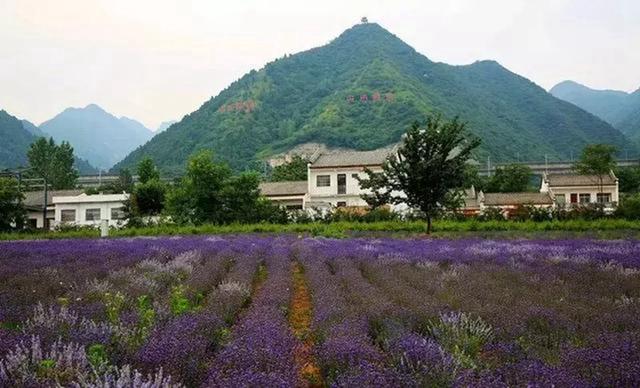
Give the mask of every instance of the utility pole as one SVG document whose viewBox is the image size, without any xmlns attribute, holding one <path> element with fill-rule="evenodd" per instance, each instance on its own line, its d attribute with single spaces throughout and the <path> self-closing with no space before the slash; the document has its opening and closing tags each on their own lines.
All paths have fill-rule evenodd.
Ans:
<svg viewBox="0 0 640 388">
<path fill-rule="evenodd" d="M 48 204 L 47 203 L 48 187 L 46 178 L 43 178 L 44 182 L 44 197 L 43 216 L 43 230 L 47 230 L 47 208 Z"/>
<path fill-rule="evenodd" d="M 491 177 L 491 165 L 490 156 L 487 156 L 487 176 L 490 177 Z"/>
</svg>

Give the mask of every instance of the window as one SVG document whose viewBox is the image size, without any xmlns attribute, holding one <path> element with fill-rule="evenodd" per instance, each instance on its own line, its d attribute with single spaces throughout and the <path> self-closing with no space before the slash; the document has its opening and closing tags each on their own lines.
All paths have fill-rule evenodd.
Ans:
<svg viewBox="0 0 640 388">
<path fill-rule="evenodd" d="M 564 204 L 566 203 L 566 199 L 565 194 L 556 194 L 555 197 L 556 203 L 560 204 Z"/>
<path fill-rule="evenodd" d="M 74 209 L 68 209 L 66 210 L 61 210 L 61 222 L 75 222 L 76 220 L 76 210 Z"/>
<path fill-rule="evenodd" d="M 342 201 L 338 202 L 337 202 L 336 206 L 339 207 L 346 207 L 346 202 Z"/>
<path fill-rule="evenodd" d="M 352 178 L 357 180 L 359 178 L 359 174 L 355 173 L 351 174 L 351 176 Z"/>
<path fill-rule="evenodd" d="M 346 174 L 338 174 L 337 177 L 337 194 L 346 194 Z"/>
<path fill-rule="evenodd" d="M 579 196 L 579 203 L 589 203 L 591 199 L 591 197 L 590 193 L 580 193 Z"/>
<path fill-rule="evenodd" d="M 578 201 L 578 197 L 577 193 L 571 193 L 570 196 L 570 202 L 573 203 L 577 203 Z"/>
<path fill-rule="evenodd" d="M 318 175 L 316 178 L 316 183 L 317 187 L 328 187 L 332 184 L 331 183 L 330 175 Z"/>
<path fill-rule="evenodd" d="M 611 201 L 611 193 L 597 193 L 597 202 L 600 203 L 610 203 Z"/>
<path fill-rule="evenodd" d="M 122 207 L 117 207 L 119 208 L 112 208 L 111 211 L 111 219 L 114 220 L 121 220 L 125 219 L 125 215 L 124 210 Z"/>
<path fill-rule="evenodd" d="M 96 209 L 86 209 L 85 216 L 85 220 L 88 221 L 97 221 L 101 219 L 101 212 L 99 208 L 94 208 Z"/>
</svg>

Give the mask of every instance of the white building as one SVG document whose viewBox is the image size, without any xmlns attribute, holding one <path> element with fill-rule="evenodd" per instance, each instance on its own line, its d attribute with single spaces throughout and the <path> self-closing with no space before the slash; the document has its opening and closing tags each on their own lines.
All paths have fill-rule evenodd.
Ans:
<svg viewBox="0 0 640 388">
<path fill-rule="evenodd" d="M 54 226 L 65 224 L 88 226 L 99 226 L 102 220 L 108 221 L 109 226 L 118 226 L 125 222 L 124 203 L 129 198 L 129 194 L 124 193 L 120 194 L 107 194 L 87 195 L 83 193 L 82 194 L 73 196 L 53 196 L 52 201 L 54 209 Z"/>
<path fill-rule="evenodd" d="M 43 228 L 44 222 L 43 216 L 44 212 L 44 206 L 45 200 L 43 191 L 36 191 L 34 192 L 26 192 L 23 203 L 27 212 L 27 220 L 29 228 Z M 47 216 L 47 223 L 50 229 L 54 224 L 55 213 L 54 211 L 55 207 L 52 202 L 54 196 L 76 196 L 82 194 L 83 190 L 63 190 L 47 191 L 47 208 L 46 212 Z"/>
<path fill-rule="evenodd" d="M 544 174 L 541 185 L 540 192 L 551 194 L 558 206 L 568 207 L 600 203 L 605 206 L 605 211 L 613 211 L 617 205 L 619 198 L 619 185 L 618 180 L 612 170 L 610 173 L 604 176 L 601 183 L 599 176 L 591 175 L 561 174 Z"/>
<path fill-rule="evenodd" d="M 391 147 L 372 151 L 351 151 L 321 154 L 316 160 L 308 164 L 308 192 L 309 196 L 308 207 L 366 207 L 367 203 L 359 196 L 367 192 L 360 188 L 358 178 L 366 178 L 365 167 L 375 172 L 381 172 L 383 163 L 393 150 Z"/>
</svg>

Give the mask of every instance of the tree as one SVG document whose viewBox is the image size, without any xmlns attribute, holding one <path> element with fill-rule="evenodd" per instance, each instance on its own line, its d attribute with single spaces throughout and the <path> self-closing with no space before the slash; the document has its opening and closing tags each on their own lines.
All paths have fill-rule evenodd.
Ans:
<svg viewBox="0 0 640 388">
<path fill-rule="evenodd" d="M 132 195 L 131 204 L 134 215 L 147 216 L 157 215 L 161 213 L 164 208 L 166 187 L 162 182 L 157 179 L 153 179 L 144 183 L 138 184 L 134 189 Z"/>
<path fill-rule="evenodd" d="M 259 187 L 259 175 L 253 172 L 245 172 L 227 179 L 220 193 L 224 204 L 224 209 L 222 222 L 241 222 L 248 223 L 258 221 L 260 217 L 257 213 L 258 208 L 256 205 L 261 195 Z"/>
<path fill-rule="evenodd" d="M 361 194 L 361 197 L 369 206 L 373 210 L 377 209 L 390 203 L 392 198 L 391 192 L 385 189 L 385 188 L 389 186 L 386 175 L 382 173 L 377 173 L 365 167 L 364 171 L 368 178 L 357 178 L 357 179 L 362 190 L 370 190 L 370 192 L 365 194 Z"/>
<path fill-rule="evenodd" d="M 585 147 L 582 152 L 580 159 L 576 163 L 574 168 L 578 173 L 586 175 L 595 175 L 599 182 L 599 190 L 602 194 L 604 177 L 608 175 L 616 166 L 615 156 L 616 150 L 614 146 L 606 144 L 593 144 Z"/>
<path fill-rule="evenodd" d="M 0 177 L 0 231 L 8 231 L 15 228 L 18 229 L 23 227 L 26 216 L 26 212 L 22 203 L 23 195 L 19 188 L 18 181 L 14 178 Z"/>
<path fill-rule="evenodd" d="M 391 203 L 405 203 L 422 211 L 427 219 L 427 233 L 431 233 L 433 216 L 444 206 L 452 190 L 461 188 L 464 182 L 464 170 L 471 153 L 480 144 L 480 140 L 467 134 L 465 128 L 465 123 L 460 122 L 457 117 L 451 121 L 443 121 L 439 116 L 429 118 L 423 127 L 418 123 L 414 123 L 405 136 L 402 144 L 396 153 L 387 159 L 383 165 L 381 186 L 371 184 L 373 191 L 383 190 L 391 193 Z M 364 180 L 366 184 L 372 183 Z"/>
<path fill-rule="evenodd" d="M 480 175 L 478 166 L 474 164 L 468 163 L 464 167 L 463 188 L 468 189 L 473 186 L 476 190 L 484 190 L 487 184 L 487 178 Z"/>
<path fill-rule="evenodd" d="M 159 172 L 154 162 L 151 158 L 147 156 L 141 160 L 138 164 L 137 170 L 138 178 L 139 182 L 143 184 L 155 179 L 159 180 L 160 177 Z"/>
<path fill-rule="evenodd" d="M 114 183 L 114 191 L 119 193 L 123 192 L 130 193 L 132 192 L 134 187 L 133 178 L 130 170 L 126 168 L 121 168 L 119 174 L 118 181 Z"/>
<path fill-rule="evenodd" d="M 620 192 L 627 193 L 636 193 L 640 192 L 640 167 L 624 167 L 616 170 L 616 175 L 619 180 L 619 188 Z"/>
<path fill-rule="evenodd" d="M 512 164 L 496 169 L 495 173 L 489 180 L 486 187 L 486 192 L 522 192 L 528 190 L 532 173 L 531 168 L 525 165 L 516 164 Z"/>
<path fill-rule="evenodd" d="M 206 222 L 221 222 L 223 218 L 224 204 L 221 192 L 224 188 L 225 182 L 231 175 L 231 170 L 225 165 L 213 163 L 211 152 L 203 150 L 191 157 L 188 163 L 187 170 L 179 186 L 170 192 L 167 199 L 168 212 L 176 222 L 199 224 Z"/>
<path fill-rule="evenodd" d="M 56 190 L 74 188 L 79 173 L 73 168 L 74 160 L 73 149 L 69 143 L 64 141 L 60 145 L 56 145 L 53 139 L 38 138 L 35 142 L 31 144 L 28 154 L 29 164 L 32 172 L 37 176 L 44 179 L 46 183 Z"/>
<path fill-rule="evenodd" d="M 298 155 L 294 155 L 291 160 L 287 163 L 277 166 L 273 169 L 270 180 L 274 182 L 281 181 L 292 181 L 307 180 L 307 167 L 308 161 L 300 156 Z"/>
</svg>

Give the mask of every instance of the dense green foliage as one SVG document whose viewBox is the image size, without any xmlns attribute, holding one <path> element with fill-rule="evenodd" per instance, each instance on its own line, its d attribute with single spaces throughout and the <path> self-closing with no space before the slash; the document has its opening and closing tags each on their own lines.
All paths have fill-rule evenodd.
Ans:
<svg viewBox="0 0 640 388">
<path fill-rule="evenodd" d="M 290 161 L 281 165 L 275 167 L 271 174 L 270 180 L 274 182 L 281 181 L 296 181 L 307 180 L 307 167 L 308 161 L 300 156 L 295 154 Z"/>
<path fill-rule="evenodd" d="M 616 162 L 614 156 L 616 149 L 614 146 L 603 144 L 592 144 L 584 148 L 579 159 L 575 164 L 575 169 L 578 173 L 586 175 L 594 175 L 598 177 L 599 181 L 600 192 L 602 192 L 603 178 L 616 168 Z"/>
<path fill-rule="evenodd" d="M 137 184 L 134 188 L 130 200 L 132 213 L 137 216 L 151 216 L 160 214 L 164 208 L 167 186 L 157 179 L 153 179 L 145 182 Z"/>
<path fill-rule="evenodd" d="M 22 205 L 23 195 L 19 188 L 18 181 L 14 178 L 0 177 L 0 231 L 7 231 L 23 227 L 26 216 L 25 208 Z"/>
<path fill-rule="evenodd" d="M 565 81 L 551 88 L 550 93 L 559 98 L 574 104 L 606 121 L 625 134 L 636 143 L 640 142 L 640 89 L 632 93 L 627 93 L 622 91 L 608 90 L 595 90 L 571 81 Z"/>
<path fill-rule="evenodd" d="M 369 179 L 360 180 L 366 187 L 370 186 L 373 192 L 391 193 L 390 200 L 396 204 L 406 204 L 411 208 L 418 209 L 427 217 L 427 233 L 431 233 L 431 220 L 446 201 L 453 189 L 461 189 L 464 183 L 466 165 L 472 151 L 481 144 L 478 138 L 469 138 L 466 132 L 464 123 L 459 122 L 457 118 L 449 122 L 442 121 L 439 116 L 428 119 L 425 126 L 415 122 L 407 132 L 398 151 L 387 159 L 383 165 L 383 171 L 376 177 L 368 170 Z M 365 195 L 364 199 L 369 201 L 371 196 Z"/>
<path fill-rule="evenodd" d="M 234 222 L 247 223 L 280 219 L 286 220 L 286 213 L 260 196 L 259 183 L 259 175 L 249 172 L 233 175 L 232 170 L 224 164 L 214 162 L 211 153 L 207 151 L 201 151 L 190 158 L 185 175 L 179 184 L 170 189 L 167 196 L 166 213 L 170 216 L 171 220 L 179 224 L 192 224 L 196 225 L 207 223 L 223 224 Z"/>
<path fill-rule="evenodd" d="M 326 236 L 338 238 L 357 235 L 408 235 L 423 234 L 425 230 L 425 221 L 395 221 L 361 222 L 349 221 L 325 223 L 321 222 L 285 224 L 272 223 L 234 224 L 223 225 L 205 224 L 197 226 L 189 225 L 180 226 L 174 225 L 161 225 L 136 228 L 113 229 L 109 236 L 116 237 L 216 234 L 264 233 L 294 233 L 300 235 Z M 474 235 L 484 236 L 521 238 L 526 237 L 538 238 L 543 237 L 547 238 L 552 237 L 565 238 L 569 237 L 614 238 L 632 237 L 637 239 L 640 235 L 640 222 L 619 219 L 577 220 L 557 220 L 540 222 L 534 221 L 516 221 L 494 220 L 490 221 L 470 220 L 465 221 L 447 220 L 434 220 L 433 231 L 436 236 L 450 237 Z M 95 238 L 100 236 L 99 230 L 92 228 L 79 228 L 56 232 L 0 233 L 0 240 L 76 238 Z"/>
<path fill-rule="evenodd" d="M 616 169 L 615 173 L 619 180 L 619 191 L 623 193 L 636 193 L 640 192 L 640 167 L 624 167 Z"/>
<path fill-rule="evenodd" d="M 620 218 L 623 218 L 629 220 L 640 220 L 640 194 L 636 194 L 629 196 L 623 198 L 615 212 L 615 215 Z"/>
<path fill-rule="evenodd" d="M 498 168 L 497 169 L 487 182 L 485 192 L 502 192 L 506 193 L 511 192 L 520 192 L 529 191 L 530 187 L 530 182 L 532 174 L 532 170 L 526 165 L 513 164 Z"/>
<path fill-rule="evenodd" d="M 160 175 L 158 170 L 153 160 L 149 157 L 144 157 L 138 164 L 137 170 L 138 178 L 139 182 L 144 184 L 152 180 L 160 180 Z"/>
<path fill-rule="evenodd" d="M 30 172 L 34 174 L 36 177 L 44 179 L 52 189 L 57 190 L 74 188 L 78 177 L 78 173 L 74 166 L 74 158 L 73 149 L 69 143 L 64 141 L 61 144 L 57 145 L 52 138 L 47 139 L 40 137 L 31 145 L 27 154 L 29 161 Z"/>
<path fill-rule="evenodd" d="M 145 155 L 152 155 L 164 172 L 175 173 L 182 171 L 185 162 L 193 152 L 203 148 L 213 150 L 217 157 L 228 162 L 233 169 L 240 170 L 253 166 L 257 159 L 310 141 L 363 150 L 379 148 L 399 141 L 406 128 L 413 122 L 438 112 L 449 118 L 459 115 L 468 122 L 469 130 L 484 140 L 477 157 L 483 158 L 490 153 L 495 161 L 515 159 L 517 155 L 530 160 L 541 160 L 545 154 L 552 158 L 569 158 L 571 152 L 577 154 L 585 145 L 606 139 L 615 145 L 622 146 L 627 139 L 616 129 L 571 104 L 558 100 L 530 81 L 511 72 L 494 61 L 483 61 L 464 66 L 454 66 L 433 62 L 375 23 L 353 26 L 327 45 L 275 60 L 258 71 L 252 71 L 146 144 L 133 152 L 115 167 L 133 166 Z"/>
</svg>

